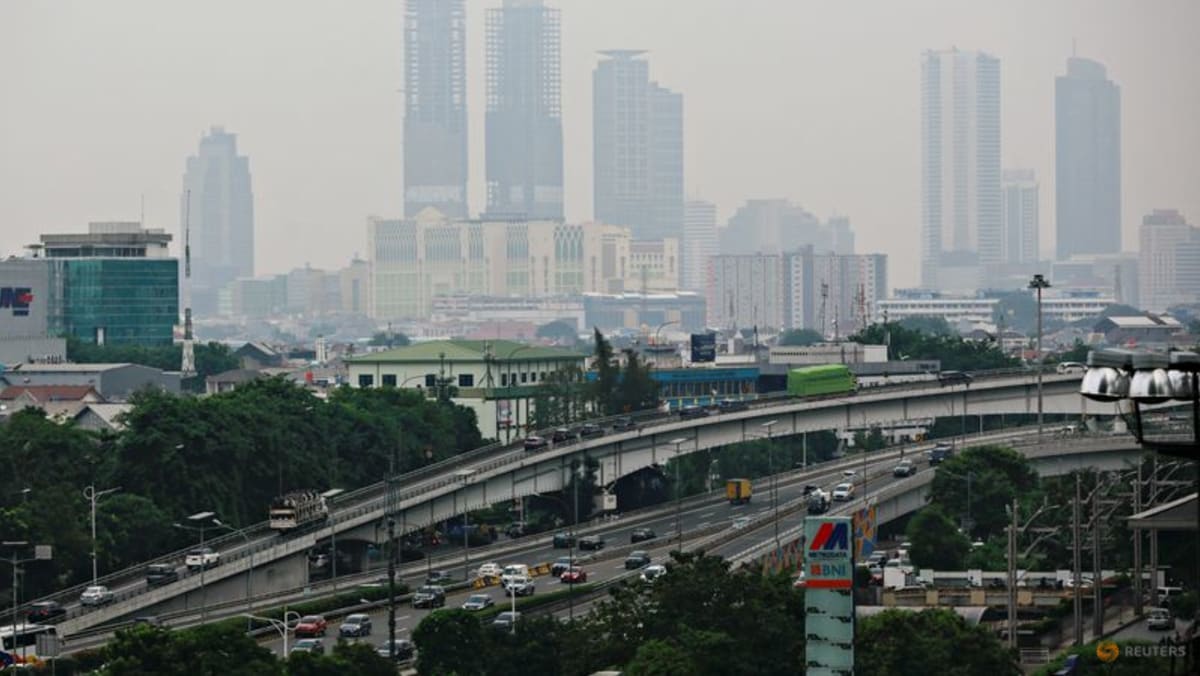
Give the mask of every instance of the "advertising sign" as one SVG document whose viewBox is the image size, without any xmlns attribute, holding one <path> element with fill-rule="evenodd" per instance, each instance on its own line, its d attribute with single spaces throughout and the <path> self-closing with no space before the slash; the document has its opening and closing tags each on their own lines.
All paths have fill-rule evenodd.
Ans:
<svg viewBox="0 0 1200 676">
<path fill-rule="evenodd" d="M 804 567 L 806 584 L 805 598 L 806 614 L 805 622 L 806 646 L 806 672 L 809 676 L 820 675 L 848 675 L 853 673 L 854 609 L 852 590 L 853 579 L 854 523 L 850 517 L 807 517 L 805 521 Z"/>
<path fill-rule="evenodd" d="M 691 361 L 695 363 L 698 362 L 716 362 L 716 336 L 713 332 L 703 334 L 691 334 Z"/>
</svg>

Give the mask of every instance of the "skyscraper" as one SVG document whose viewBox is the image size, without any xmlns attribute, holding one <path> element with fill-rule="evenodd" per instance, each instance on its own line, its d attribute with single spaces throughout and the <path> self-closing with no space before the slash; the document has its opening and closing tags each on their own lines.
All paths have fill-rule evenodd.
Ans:
<svg viewBox="0 0 1200 676">
<path fill-rule="evenodd" d="M 227 283 L 239 277 L 252 277 L 254 273 L 254 226 L 253 197 L 248 158 L 237 154 L 236 135 L 225 132 L 222 127 L 214 127 L 201 139 L 198 154 L 187 158 L 180 203 L 181 211 L 181 240 L 185 224 L 189 227 L 192 276 L 192 306 L 198 314 L 215 312 L 218 291 Z"/>
<path fill-rule="evenodd" d="M 487 213 L 494 215 L 515 215 L 530 219 L 563 219 L 563 148 L 561 118 L 560 53 L 560 19 L 558 10 L 544 6 L 541 0 L 505 0 L 502 8 L 488 9 L 486 24 L 486 155 Z"/>
<path fill-rule="evenodd" d="M 612 50 L 601 52 L 604 57 L 593 73 L 594 185 L 595 218 L 602 222 L 630 226 L 638 239 L 680 237 L 683 218 L 683 144 L 682 97 L 649 80 L 647 62 L 637 57 L 645 52 L 634 50 Z"/>
<path fill-rule="evenodd" d="M 1002 261 L 1006 263 L 1033 263 L 1039 259 L 1039 211 L 1038 200 L 1039 186 L 1033 170 L 1025 169 L 1003 171 L 1003 214 Z"/>
<path fill-rule="evenodd" d="M 1200 297 L 1200 229 L 1190 225 L 1179 211 L 1172 209 L 1157 209 L 1144 217 L 1139 233 L 1139 281 L 1142 309 L 1161 313 L 1174 305 L 1195 303 Z"/>
<path fill-rule="evenodd" d="M 468 170 L 465 45 L 465 17 L 464 0 L 407 0 L 405 23 L 405 94 L 406 106 L 404 126 L 405 213 L 410 218 L 426 207 L 433 207 L 452 218 L 467 217 L 467 184 Z"/>
<path fill-rule="evenodd" d="M 941 275 L 942 268 L 965 268 L 1002 261 L 1000 127 L 1000 65 L 998 59 L 985 53 L 953 50 L 946 51 L 925 51 L 922 60 L 922 249 L 922 286 L 957 291 L 967 290 L 947 287 L 961 285 L 961 274 Z"/>
<path fill-rule="evenodd" d="M 703 291 L 707 286 L 709 265 L 712 257 L 718 254 L 718 242 L 716 212 L 716 207 L 713 203 L 699 200 L 690 200 L 685 203 L 683 233 L 681 248 L 682 288 L 693 291 Z"/>
<path fill-rule="evenodd" d="M 1121 250 L 1120 88 L 1107 78 L 1105 67 L 1095 61 L 1071 57 L 1067 63 L 1067 75 L 1056 77 L 1055 90 L 1056 141 L 1056 209 L 1057 253 L 1060 260 L 1079 253 L 1099 254 L 1116 253 Z"/>
</svg>

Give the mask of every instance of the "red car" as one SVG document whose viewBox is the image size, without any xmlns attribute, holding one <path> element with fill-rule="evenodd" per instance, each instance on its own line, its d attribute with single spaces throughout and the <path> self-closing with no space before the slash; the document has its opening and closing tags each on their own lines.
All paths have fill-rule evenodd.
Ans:
<svg viewBox="0 0 1200 676">
<path fill-rule="evenodd" d="M 297 637 L 311 637 L 326 636 L 327 622 L 323 616 L 317 615 L 308 615 L 300 618 L 294 629 L 294 635 Z"/>
<path fill-rule="evenodd" d="M 560 582 L 571 584 L 582 583 L 587 582 L 587 575 L 586 571 L 579 567 L 572 567 L 560 575 Z"/>
</svg>

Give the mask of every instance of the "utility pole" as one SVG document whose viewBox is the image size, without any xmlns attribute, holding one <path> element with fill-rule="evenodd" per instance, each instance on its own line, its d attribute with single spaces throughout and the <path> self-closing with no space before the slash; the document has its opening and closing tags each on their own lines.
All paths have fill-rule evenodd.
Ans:
<svg viewBox="0 0 1200 676">
<path fill-rule="evenodd" d="M 1011 507 L 1011 522 L 1008 528 L 1007 584 L 1008 598 L 1007 618 L 1008 636 L 1008 645 L 1010 649 L 1016 648 L 1018 644 L 1017 621 L 1018 617 L 1017 608 L 1016 572 L 1017 564 L 1017 536 L 1019 524 L 1019 507 L 1018 500 L 1014 496 Z"/>
<path fill-rule="evenodd" d="M 1104 618 L 1104 612 L 1102 600 L 1101 545 L 1100 516 L 1100 495 L 1097 491 L 1092 497 L 1092 538 L 1093 550 L 1092 555 L 1093 582 L 1092 586 L 1093 596 L 1093 637 L 1098 638 L 1103 634 Z"/>
<path fill-rule="evenodd" d="M 397 560 L 395 522 L 395 512 L 398 502 L 396 473 L 398 465 L 397 458 L 399 451 L 398 444 L 391 456 L 389 465 L 387 493 L 388 507 L 387 531 L 388 545 L 388 587 L 389 591 L 388 604 L 389 657 L 394 663 L 396 655 L 396 572 Z"/>
<path fill-rule="evenodd" d="M 1141 529 L 1133 529 L 1134 595 L 1134 603 L 1135 615 L 1139 617 L 1143 616 L 1143 578 L 1142 545 L 1143 535 Z M 1139 460 L 1133 488 L 1133 514 L 1140 514 L 1142 510 L 1141 502 L 1142 476 L 1142 464 Z"/>
<path fill-rule="evenodd" d="M 1041 274 L 1035 274 L 1029 284 L 1030 288 L 1035 289 L 1037 300 L 1037 340 L 1036 344 L 1037 354 L 1037 392 L 1038 414 L 1038 434 L 1040 439 L 1043 431 L 1043 382 L 1042 321 L 1042 290 L 1051 286 L 1048 280 Z"/>
<path fill-rule="evenodd" d="M 1075 497 L 1073 505 L 1073 519 L 1072 523 L 1073 543 L 1073 617 L 1074 643 L 1077 647 L 1083 644 L 1082 612 L 1081 601 L 1081 535 L 1080 531 L 1081 509 L 1081 475 L 1076 471 L 1075 478 Z"/>
</svg>

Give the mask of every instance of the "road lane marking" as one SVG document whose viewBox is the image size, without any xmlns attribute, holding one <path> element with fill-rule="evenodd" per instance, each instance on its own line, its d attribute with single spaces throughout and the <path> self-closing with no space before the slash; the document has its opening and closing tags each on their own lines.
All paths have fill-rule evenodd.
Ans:
<svg viewBox="0 0 1200 676">
<path fill-rule="evenodd" d="M 712 516 L 716 512 L 712 511 L 710 511 L 699 515 L 702 518 L 708 518 Z"/>
</svg>

